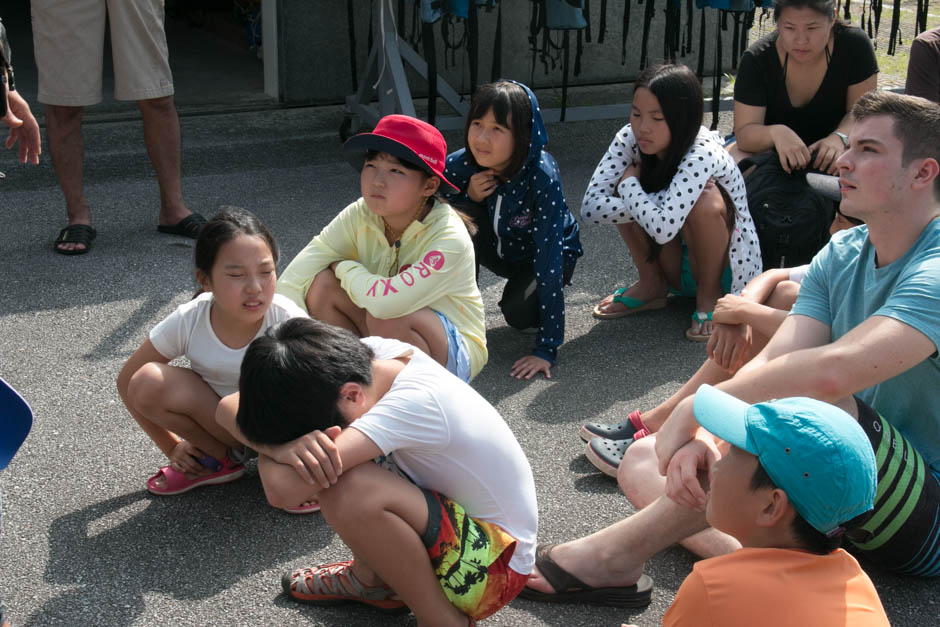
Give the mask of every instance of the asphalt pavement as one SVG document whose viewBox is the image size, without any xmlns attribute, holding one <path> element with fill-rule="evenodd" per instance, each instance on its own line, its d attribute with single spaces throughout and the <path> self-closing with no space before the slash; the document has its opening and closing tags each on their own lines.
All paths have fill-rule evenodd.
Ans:
<svg viewBox="0 0 940 627">
<path fill-rule="evenodd" d="M 86 187 L 99 235 L 90 254 L 70 258 L 53 253 L 52 240 L 66 222 L 63 201 L 46 152 L 39 168 L 16 165 L 10 153 L 0 154 L 0 213 L 4 225 L 0 239 L 0 374 L 23 394 L 35 411 L 34 429 L 16 459 L 0 477 L 3 500 L 0 591 L 13 622 L 24 625 L 411 625 L 414 617 L 390 618 L 363 608 L 310 608 L 286 600 L 280 589 L 280 574 L 294 567 L 346 558 L 348 551 L 319 515 L 292 517 L 267 505 L 253 464 L 242 481 L 165 499 L 148 495 L 143 483 L 165 460 L 122 407 L 114 383 L 121 366 L 157 322 L 193 294 L 192 241 L 156 233 L 158 189 L 144 150 L 139 122 L 127 119 L 86 124 Z M 705 348 L 683 338 L 693 303 L 677 300 L 664 309 L 613 321 L 594 321 L 590 308 L 611 290 L 635 280 L 635 271 L 613 227 L 583 226 L 584 255 L 566 292 L 567 336 L 550 380 L 517 381 L 507 375 L 512 362 L 529 351 L 534 338 L 506 327 L 496 307 L 503 281 L 484 271 L 481 280 L 487 312 L 489 362 L 473 384 L 505 417 L 530 459 L 538 490 L 541 541 L 560 541 L 588 534 L 634 512 L 611 479 L 594 470 L 584 457 L 577 427 L 586 420 L 615 422 L 635 408 L 649 408 L 665 399 L 701 365 Z M 184 195 L 191 208 L 210 216 L 222 205 L 240 205 L 256 213 L 277 235 L 283 265 L 358 192 L 358 175 L 339 158 L 338 107 L 184 116 Z M 484 625 L 657 625 L 695 558 L 675 547 L 650 560 L 646 571 L 656 583 L 653 604 L 641 611 L 554 605 L 515 600 Z M 576 212 L 590 174 L 622 120 L 550 124 L 550 149 L 561 167 L 567 199 Z M 866 564 L 894 625 L 937 625 L 940 614 L 935 582 L 892 576 Z M 449 146 L 459 147 L 459 136 L 450 133 Z"/>
</svg>

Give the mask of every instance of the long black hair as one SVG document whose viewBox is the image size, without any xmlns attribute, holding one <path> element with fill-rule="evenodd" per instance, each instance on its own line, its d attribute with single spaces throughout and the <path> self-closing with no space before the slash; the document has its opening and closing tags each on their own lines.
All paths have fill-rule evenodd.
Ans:
<svg viewBox="0 0 940 627">
<path fill-rule="evenodd" d="M 679 164 L 691 147 L 701 127 L 704 113 L 704 104 L 702 87 L 695 73 L 683 64 L 666 64 L 648 67 L 637 79 L 635 89 L 646 88 L 656 97 L 670 132 L 671 140 L 662 159 L 654 155 L 641 154 L 639 182 L 646 193 L 659 192 L 668 186 L 677 172 Z"/>
<path fill-rule="evenodd" d="M 218 253 L 223 245 L 241 235 L 255 236 L 263 239 L 271 251 L 275 267 L 278 262 L 278 249 L 274 237 L 264 224 L 251 212 L 240 207 L 228 206 L 210 219 L 203 227 L 196 241 L 194 249 L 194 261 L 197 277 L 201 276 L 206 278 L 210 277 Z M 197 296 L 204 291 L 200 287 L 193 297 Z"/>
</svg>

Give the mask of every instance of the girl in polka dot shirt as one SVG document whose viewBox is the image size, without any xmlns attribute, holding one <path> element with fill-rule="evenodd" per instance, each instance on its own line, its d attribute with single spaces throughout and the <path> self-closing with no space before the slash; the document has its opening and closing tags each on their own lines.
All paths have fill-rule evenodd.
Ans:
<svg viewBox="0 0 940 627">
<path fill-rule="evenodd" d="M 510 376 L 528 379 L 541 371 L 548 377 L 564 335 L 564 286 L 570 283 L 577 259 L 583 254 L 579 238 L 579 225 L 565 203 L 559 170 L 554 158 L 543 149 L 548 138 L 535 96 L 525 85 L 512 81 L 503 80 L 479 87 L 472 99 L 465 136 L 466 147 L 448 155 L 445 175 L 462 191 L 450 198 L 451 203 L 470 216 L 479 228 L 473 239 L 477 263 L 508 279 L 499 306 L 507 323 L 514 328 L 536 330 L 536 342 L 532 353 L 514 361 Z"/>
<path fill-rule="evenodd" d="M 594 172 L 582 202 L 582 219 L 597 224 L 616 224 L 636 266 L 639 280 L 630 287 L 618 289 L 594 308 L 595 318 L 618 318 L 635 312 L 665 307 L 668 292 L 696 298 L 696 305 L 686 337 L 694 341 L 707 341 L 712 329 L 711 315 L 718 298 L 728 291 L 736 294 L 762 270 L 758 239 L 747 206 L 745 183 L 735 163 L 714 134 L 702 127 L 703 97 L 700 84 L 694 73 L 684 65 L 665 65 L 648 68 L 636 80 L 630 122 L 618 132 Z"/>
</svg>

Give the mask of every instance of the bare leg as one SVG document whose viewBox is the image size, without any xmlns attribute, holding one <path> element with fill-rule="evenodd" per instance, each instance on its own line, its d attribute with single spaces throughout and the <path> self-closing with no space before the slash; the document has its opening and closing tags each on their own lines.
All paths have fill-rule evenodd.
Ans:
<svg viewBox="0 0 940 627">
<path fill-rule="evenodd" d="M 429 557 L 420 536 L 427 530 L 428 512 L 426 499 L 420 489 L 406 480 L 370 463 L 365 463 L 343 473 L 337 484 L 320 493 L 320 504 L 327 521 L 354 554 L 353 574 L 366 586 L 387 584 L 402 598 L 417 618 L 419 625 L 467 625 L 467 618 L 448 601 L 431 566 Z"/>
<path fill-rule="evenodd" d="M 183 202 L 181 186 L 181 144 L 179 119 L 172 96 L 137 101 L 142 115 L 145 141 L 148 154 L 157 176 L 161 198 L 159 224 L 169 226 L 175 224 L 192 213 Z"/>
<path fill-rule="evenodd" d="M 562 568 L 591 586 L 627 586 L 635 584 L 642 573 L 646 561 L 660 551 L 688 538 L 688 547 L 709 556 L 723 554 L 741 546 L 732 538 L 725 536 L 729 541 L 703 534 L 719 534 L 720 532 L 709 530 L 703 513 L 680 506 L 662 494 L 663 480 L 659 477 L 652 445 L 655 438 L 647 436 L 628 448 L 625 457 L 633 457 L 637 464 L 629 466 L 638 474 L 625 477 L 634 498 L 652 501 L 635 514 L 589 536 L 556 546 L 552 552 L 553 559 Z M 554 593 L 553 588 L 535 568 L 526 586 L 547 593 Z M 646 492 L 634 491 L 633 482 L 639 483 L 652 478 L 649 469 L 659 479 Z"/>
<path fill-rule="evenodd" d="M 629 448 L 618 471 L 618 483 L 622 491 L 634 507 L 641 510 L 647 507 L 664 497 L 666 480 L 658 471 L 658 459 L 654 450 L 655 436 L 650 436 L 637 442 Z M 741 547 L 740 543 L 734 538 L 713 528 L 707 528 L 679 541 L 680 545 L 699 556 L 705 558 L 726 554 Z"/>
<path fill-rule="evenodd" d="M 318 320 L 344 328 L 361 337 L 368 335 L 368 327 L 366 323 L 366 312 L 354 305 L 331 269 L 327 268 L 317 274 L 307 291 L 305 300 L 310 316 Z"/>
<path fill-rule="evenodd" d="M 226 456 L 228 447 L 239 445 L 215 420 L 215 414 L 220 398 L 198 374 L 187 368 L 181 368 L 151 361 L 138 369 L 128 382 L 127 401 L 136 420 L 139 416 L 172 432 L 220 461 Z"/>
<path fill-rule="evenodd" d="M 59 184 L 65 197 L 69 225 L 76 224 L 92 225 L 90 209 L 84 194 L 83 185 L 83 140 L 81 127 L 83 107 L 47 105 L 46 116 L 47 136 L 54 170 Z M 58 245 L 59 250 L 84 250 L 85 246 L 81 244 L 68 243 Z"/>
<path fill-rule="evenodd" d="M 442 322 L 434 311 L 425 308 L 403 317 L 384 320 L 366 314 L 366 323 L 369 335 L 374 335 L 398 340 L 409 343 L 419 348 L 442 365 L 446 366 L 448 354 L 448 340 Z"/>
<path fill-rule="evenodd" d="M 618 232 L 626 244 L 632 259 L 638 271 L 638 281 L 625 291 L 624 295 L 646 302 L 664 297 L 668 289 L 668 283 L 658 258 L 648 262 L 649 250 L 649 245 L 645 232 L 642 227 L 634 222 L 617 225 Z M 604 313 L 611 313 L 624 310 L 625 306 L 619 303 L 613 303 L 613 295 L 602 300 L 599 307 Z"/>
<path fill-rule="evenodd" d="M 783 311 L 789 311 L 795 303 L 800 288 L 800 284 L 790 280 L 780 282 L 776 285 L 767 298 L 764 304 L 769 307 Z"/>
<path fill-rule="evenodd" d="M 713 311 L 717 301 L 724 293 L 721 283 L 721 276 L 728 263 L 728 249 L 730 241 L 730 235 L 727 225 L 728 211 L 723 198 L 716 186 L 710 184 L 703 192 L 691 210 L 681 230 L 682 236 L 688 248 L 690 269 L 696 283 L 696 307 L 699 312 L 706 313 Z M 710 335 L 712 330 L 712 321 L 703 321 L 700 333 L 706 336 Z M 693 332 L 697 332 L 698 326 L 693 323 Z"/>
<path fill-rule="evenodd" d="M 728 372 L 719 366 L 711 359 L 707 359 L 693 376 L 665 401 L 651 410 L 643 412 L 642 416 L 643 422 L 651 432 L 655 433 L 669 417 L 679 402 L 691 395 L 703 384 L 714 385 L 730 378 Z M 756 355 L 761 351 L 769 339 L 755 331 L 752 335 L 752 345 L 750 355 Z"/>
</svg>

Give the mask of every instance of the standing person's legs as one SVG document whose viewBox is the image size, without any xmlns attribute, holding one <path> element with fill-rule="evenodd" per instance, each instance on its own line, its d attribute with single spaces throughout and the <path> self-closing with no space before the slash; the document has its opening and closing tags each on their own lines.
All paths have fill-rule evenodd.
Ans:
<svg viewBox="0 0 940 627">
<path fill-rule="evenodd" d="M 174 89 L 168 59 L 163 1 L 159 0 L 108 0 L 108 8 L 115 74 L 115 99 L 136 101 L 142 115 L 145 141 L 148 154 L 156 173 L 161 195 L 159 225 L 166 227 L 181 226 L 177 234 L 195 237 L 201 221 L 194 222 L 191 229 L 178 224 L 192 214 L 183 202 L 181 186 L 181 153 L 180 124 L 173 97 Z"/>
<path fill-rule="evenodd" d="M 144 134 L 147 151 L 157 176 L 160 192 L 160 207 L 159 224 L 165 226 L 176 225 L 192 213 L 186 206 L 183 200 L 181 185 L 181 142 L 179 118 L 174 103 L 174 97 L 170 96 L 138 101 L 143 120 Z"/>
<path fill-rule="evenodd" d="M 55 250 L 67 254 L 80 254 L 87 251 L 95 235 L 91 225 L 91 212 L 83 191 L 83 141 L 81 129 L 83 107 L 101 102 L 104 35 L 106 16 L 105 0 L 32 0 L 31 7 L 35 56 L 39 80 L 38 101 L 47 105 L 46 117 L 47 139 L 57 179 L 65 197 L 69 228 L 61 232 Z"/>
<path fill-rule="evenodd" d="M 47 139 L 56 177 L 65 198 L 69 225 L 86 225 L 91 226 L 92 222 L 90 207 L 84 194 L 83 181 L 83 160 L 84 152 L 82 130 L 83 107 L 54 105 L 48 104 L 46 110 Z M 88 247 L 86 243 L 64 241 L 55 246 L 61 251 L 85 251 Z"/>
</svg>

